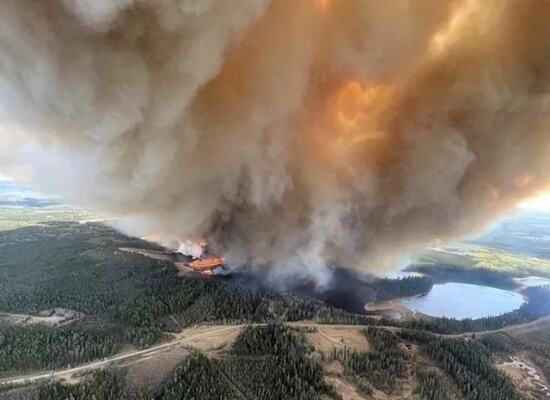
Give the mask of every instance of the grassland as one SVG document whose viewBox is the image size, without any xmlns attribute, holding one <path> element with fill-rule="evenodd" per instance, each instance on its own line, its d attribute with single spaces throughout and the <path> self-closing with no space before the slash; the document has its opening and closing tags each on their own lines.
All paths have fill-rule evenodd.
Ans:
<svg viewBox="0 0 550 400">
<path fill-rule="evenodd" d="M 503 250 L 489 248 L 476 247 L 469 249 L 465 249 L 458 251 L 450 251 L 435 249 L 429 251 L 420 257 L 413 267 L 454 267 L 466 270 L 482 269 L 500 272 L 510 276 L 520 278 L 534 275 L 544 277 L 550 277 L 550 260 L 548 259 L 517 254 Z"/>
<path fill-rule="evenodd" d="M 42 225 L 49 222 L 56 221 L 73 221 L 92 220 L 98 218 L 89 210 L 83 209 L 60 205 L 60 206 L 29 208 L 31 207 L 0 207 L 0 231 L 10 230 L 28 226 Z"/>
</svg>

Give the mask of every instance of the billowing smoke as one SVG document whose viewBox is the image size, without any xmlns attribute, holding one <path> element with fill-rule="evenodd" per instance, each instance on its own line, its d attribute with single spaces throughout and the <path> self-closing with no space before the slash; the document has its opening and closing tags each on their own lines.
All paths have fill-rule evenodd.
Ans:
<svg viewBox="0 0 550 400">
<path fill-rule="evenodd" d="M 5 147 L 0 154 L 17 154 L 35 167 L 35 174 L 46 190 L 64 194 L 67 199 L 121 215 L 124 227 L 139 235 L 161 233 L 175 238 L 204 237 L 234 265 L 277 265 L 276 271 L 314 275 L 322 284 L 327 265 L 336 264 L 374 273 L 395 264 L 403 256 L 436 239 L 444 241 L 474 231 L 547 184 L 550 155 L 550 1 L 537 0 L 5 0 L 0 3 L 0 137 Z"/>
</svg>

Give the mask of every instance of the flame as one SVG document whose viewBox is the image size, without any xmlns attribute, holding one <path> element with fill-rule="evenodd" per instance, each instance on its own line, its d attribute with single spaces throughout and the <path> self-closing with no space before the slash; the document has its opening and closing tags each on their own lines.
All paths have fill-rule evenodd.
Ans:
<svg viewBox="0 0 550 400">
<path fill-rule="evenodd" d="M 191 262 L 187 265 L 193 269 L 202 271 L 211 270 L 221 267 L 225 266 L 225 258 L 221 257 L 210 257 L 212 258 L 199 259 Z"/>
</svg>

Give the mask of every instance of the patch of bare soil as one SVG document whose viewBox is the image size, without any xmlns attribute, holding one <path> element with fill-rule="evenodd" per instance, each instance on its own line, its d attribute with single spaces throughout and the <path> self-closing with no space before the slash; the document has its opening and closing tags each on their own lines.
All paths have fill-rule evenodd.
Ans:
<svg viewBox="0 0 550 400">
<path fill-rule="evenodd" d="M 188 328 L 177 334 L 176 336 L 184 345 L 193 347 L 205 352 L 219 351 L 228 349 L 233 343 L 245 327 L 242 325 L 232 326 L 208 325 L 205 325 Z"/>
<path fill-rule="evenodd" d="M 23 326 L 30 325 L 42 325 L 50 327 L 54 327 L 71 323 L 82 318 L 83 314 L 72 310 L 61 308 L 55 308 L 42 311 L 37 315 L 18 314 L 6 313 L 0 313 L 0 323 L 5 323 L 11 325 Z"/>
<path fill-rule="evenodd" d="M 368 398 L 361 395 L 354 386 L 348 383 L 344 378 L 336 376 L 327 376 L 325 380 L 329 384 L 333 387 L 338 394 L 342 397 L 342 400 L 367 400 Z"/>
<path fill-rule="evenodd" d="M 324 369 L 327 382 L 331 384 L 344 399 L 385 400 L 418 400 L 419 398 L 415 391 L 417 385 L 416 372 L 420 369 L 432 369 L 436 368 L 430 360 L 423 356 L 416 345 L 408 343 L 400 343 L 401 349 L 407 354 L 405 375 L 397 380 L 394 390 L 387 393 L 372 387 L 372 392 L 368 395 L 361 392 L 349 379 L 339 372 L 338 367 L 343 369 L 339 363 L 330 362 L 324 365 Z"/>
<path fill-rule="evenodd" d="M 405 361 L 406 370 L 404 376 L 398 379 L 395 392 L 390 394 L 380 393 L 382 392 L 376 393 L 374 399 L 410 400 L 417 399 L 417 397 L 414 393 L 417 384 L 416 379 L 416 371 L 418 367 L 419 357 L 417 346 L 405 343 L 401 343 L 400 346 L 402 351 L 403 351 L 407 354 L 406 363 Z"/>
<path fill-rule="evenodd" d="M 185 329 L 176 335 L 176 339 L 180 342 L 181 346 L 174 346 L 138 359 L 129 361 L 122 366 L 126 371 L 126 380 L 131 387 L 137 389 L 154 387 L 162 382 L 190 352 L 186 348 L 191 347 L 206 353 L 212 353 L 228 349 L 233 343 L 244 327 L 245 326 L 235 326 L 205 325 Z"/>
<path fill-rule="evenodd" d="M 368 397 L 363 396 L 356 387 L 345 378 L 343 365 L 338 360 L 332 360 L 334 361 L 323 363 L 323 371 L 325 375 L 325 380 L 328 384 L 332 385 L 336 392 L 341 396 L 343 400 L 364 400 Z"/>
<path fill-rule="evenodd" d="M 360 352 L 365 352 L 369 351 L 369 345 L 365 336 L 362 332 L 362 327 L 325 326 L 317 326 L 313 332 L 306 333 L 306 336 L 310 343 L 319 351 L 323 353 L 329 353 L 336 349 L 350 348 Z"/>
<path fill-rule="evenodd" d="M 409 354 L 407 365 L 407 372 L 405 376 L 397 382 L 397 387 L 393 393 L 389 394 L 373 388 L 372 393 L 368 394 L 361 392 L 350 377 L 345 376 L 344 372 L 344 368 L 340 362 L 336 361 L 327 362 L 323 364 L 323 368 L 326 382 L 332 385 L 337 392 L 341 395 L 344 400 L 415 400 L 414 390 L 416 386 L 415 375 L 417 346 L 402 344 L 402 349 Z M 306 333 L 308 340 L 316 347 L 317 351 L 324 353 L 328 353 L 336 349 L 350 348 L 361 352 L 365 352 L 369 351 L 369 344 L 362 332 L 363 327 L 337 326 L 317 326 L 315 331 Z"/>
<path fill-rule="evenodd" d="M 377 316 L 390 318 L 398 320 L 408 320 L 415 319 L 417 315 L 412 311 L 403 305 L 403 301 L 409 298 L 402 298 L 379 303 L 367 303 L 364 308 L 373 317 Z"/>
<path fill-rule="evenodd" d="M 510 377 L 516 386 L 521 392 L 528 393 L 536 399 L 550 399 L 550 386 L 545 380 L 541 372 L 531 361 L 526 354 L 518 354 L 510 357 L 508 360 L 496 364 L 496 366 Z"/>
<path fill-rule="evenodd" d="M 174 347 L 153 354 L 149 357 L 142 358 L 119 365 L 125 372 L 125 380 L 130 388 L 138 390 L 155 388 L 162 383 L 177 366 L 189 353 L 189 352 L 181 347 Z"/>
</svg>

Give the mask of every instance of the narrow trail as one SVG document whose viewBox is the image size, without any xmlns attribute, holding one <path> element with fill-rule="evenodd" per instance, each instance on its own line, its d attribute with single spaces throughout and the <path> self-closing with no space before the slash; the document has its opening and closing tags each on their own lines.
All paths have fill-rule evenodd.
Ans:
<svg viewBox="0 0 550 400">
<path fill-rule="evenodd" d="M 523 330 L 527 330 L 536 326 L 550 321 L 550 316 L 546 316 L 533 321 L 522 324 L 514 325 L 509 325 L 499 329 L 482 331 L 472 332 L 466 332 L 454 334 L 443 334 L 440 336 L 451 337 L 457 337 L 470 336 L 475 334 L 477 337 L 495 333 L 510 333 Z"/>
</svg>

